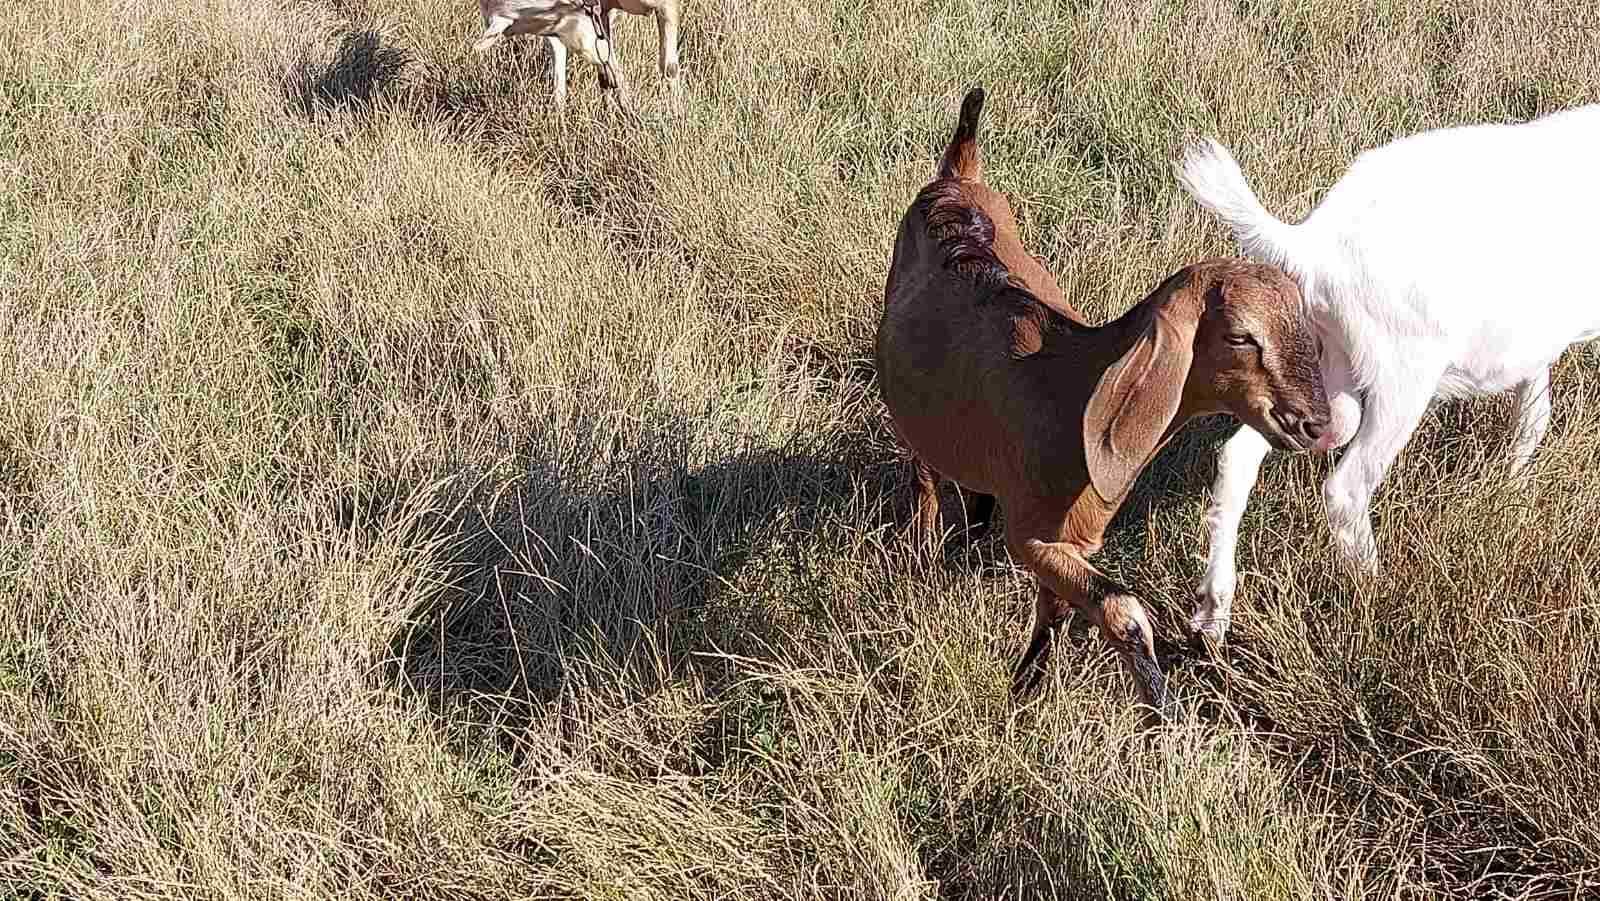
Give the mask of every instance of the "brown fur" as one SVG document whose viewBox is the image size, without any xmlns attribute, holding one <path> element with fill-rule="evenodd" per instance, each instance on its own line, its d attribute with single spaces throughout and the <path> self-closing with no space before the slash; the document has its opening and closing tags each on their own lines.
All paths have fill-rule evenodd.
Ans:
<svg viewBox="0 0 1600 901">
<path fill-rule="evenodd" d="M 1299 294 L 1292 280 L 1274 267 L 1220 258 L 1184 267 L 1113 323 L 1090 327 L 1066 302 L 1054 279 L 1021 245 L 1009 202 L 983 183 L 975 130 L 984 95 L 976 89 L 963 104 L 962 118 L 932 182 L 922 190 L 900 222 L 876 344 L 877 377 L 896 432 L 913 453 L 918 477 L 916 528 L 926 542 L 937 523 L 937 484 L 941 474 L 977 494 L 979 512 L 996 497 L 1006 512 L 1007 545 L 1039 579 L 1033 633 L 1015 673 L 1012 692 L 1021 696 L 1041 677 L 1055 628 L 1071 608 L 1083 611 L 1125 658 L 1148 702 L 1163 708 L 1166 688 L 1155 662 L 1150 622 L 1138 599 L 1087 563 L 1138 473 L 1164 442 L 1192 416 L 1230 412 L 1281 445 L 1308 443 L 1328 415 L 1314 343 L 1299 316 Z"/>
</svg>

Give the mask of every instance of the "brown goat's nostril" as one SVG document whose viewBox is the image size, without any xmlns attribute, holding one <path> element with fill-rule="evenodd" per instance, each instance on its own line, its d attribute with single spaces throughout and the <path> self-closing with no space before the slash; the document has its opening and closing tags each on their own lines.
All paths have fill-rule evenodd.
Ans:
<svg viewBox="0 0 1600 901">
<path fill-rule="evenodd" d="M 1284 433 L 1309 442 L 1316 442 L 1326 430 L 1329 420 L 1325 418 L 1310 418 L 1293 409 L 1274 407 L 1271 412 L 1273 418 Z"/>
<path fill-rule="evenodd" d="M 1290 409 L 1274 406 L 1271 411 L 1271 415 L 1283 432 L 1291 434 L 1295 434 L 1303 420 L 1299 414 Z"/>
</svg>

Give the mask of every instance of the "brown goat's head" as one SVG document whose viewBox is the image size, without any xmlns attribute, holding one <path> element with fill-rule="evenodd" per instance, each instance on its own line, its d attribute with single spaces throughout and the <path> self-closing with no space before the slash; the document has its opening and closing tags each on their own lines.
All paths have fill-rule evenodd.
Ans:
<svg viewBox="0 0 1600 901">
<path fill-rule="evenodd" d="M 1318 343 L 1304 316 L 1299 288 L 1287 274 L 1272 265 L 1225 260 L 1196 266 L 1194 286 L 1205 300 L 1194 341 L 1194 359 L 1186 391 L 1205 408 L 1228 412 L 1262 434 L 1279 450 L 1308 450 L 1328 427 L 1330 411 L 1321 376 Z"/>
<path fill-rule="evenodd" d="M 1258 431 L 1279 449 L 1310 450 L 1329 422 L 1329 407 L 1322 382 L 1317 345 L 1303 318 L 1299 291 L 1288 277 L 1274 267 L 1231 259 L 1215 259 L 1180 269 L 1123 318 L 1135 337 L 1127 352 L 1104 372 L 1084 412 L 1086 462 L 1094 488 L 1106 500 L 1121 498 L 1175 419 L 1216 412 L 1229 412 Z"/>
</svg>

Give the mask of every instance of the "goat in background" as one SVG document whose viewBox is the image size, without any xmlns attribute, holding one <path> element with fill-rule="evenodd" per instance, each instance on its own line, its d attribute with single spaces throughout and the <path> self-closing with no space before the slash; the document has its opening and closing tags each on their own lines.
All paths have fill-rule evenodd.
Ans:
<svg viewBox="0 0 1600 901">
<path fill-rule="evenodd" d="M 1120 654 L 1147 703 L 1169 714 L 1167 689 L 1155 657 L 1152 625 L 1138 598 L 1087 562 L 1101 547 L 1104 531 L 1148 460 L 1192 417 L 1214 412 L 1232 412 L 1284 449 L 1309 449 L 1321 435 L 1329 417 L 1313 340 L 1301 320 L 1301 302 L 1294 282 L 1273 266 L 1218 259 L 1183 268 L 1120 318 L 1100 327 L 1087 326 L 1066 301 L 1054 279 L 1022 246 L 1009 201 L 985 184 L 976 133 L 985 92 L 975 87 L 963 101 L 959 122 L 935 175 L 900 220 L 875 347 L 878 383 L 895 432 L 916 457 L 918 524 L 936 519 L 939 476 L 996 499 L 1004 509 L 1007 547 L 1038 578 L 1033 630 L 1012 680 L 1014 698 L 1032 690 L 1042 677 L 1056 629 L 1073 608 L 1083 613 Z"/>
<path fill-rule="evenodd" d="M 1289 225 L 1265 211 L 1228 149 L 1209 138 L 1188 150 L 1178 165 L 1180 182 L 1195 199 L 1230 228 L 1243 254 L 1283 267 L 1299 282 L 1309 318 L 1323 343 L 1322 369 L 1333 412 L 1333 424 L 1314 449 L 1324 451 L 1349 444 L 1323 489 L 1327 517 L 1341 558 L 1357 572 L 1377 573 L 1378 557 L 1370 521 L 1371 498 L 1433 399 L 1515 391 L 1511 472 L 1524 469 L 1549 428 L 1549 368 L 1571 344 L 1600 336 L 1600 298 L 1594 291 L 1595 211 L 1600 208 L 1600 105 L 1573 109 L 1521 124 L 1464 126 L 1415 134 L 1361 154 L 1303 224 Z M 1208 521 L 1210 556 L 1191 626 L 1222 640 L 1230 623 L 1238 526 L 1269 445 L 1253 428 L 1242 428 L 1222 448 Z"/>
<path fill-rule="evenodd" d="M 567 96 L 566 66 L 569 48 L 597 67 L 603 93 L 625 106 L 627 91 L 612 36 L 619 14 L 654 15 L 658 27 L 660 72 L 668 84 L 674 104 L 681 104 L 682 96 L 677 33 L 681 10 L 679 0 L 478 0 L 485 31 L 473 46 L 480 53 L 492 48 L 501 38 L 522 34 L 542 35 L 551 52 L 555 103 L 564 109 Z M 605 18 L 605 34 L 599 34 L 592 8 Z"/>
</svg>

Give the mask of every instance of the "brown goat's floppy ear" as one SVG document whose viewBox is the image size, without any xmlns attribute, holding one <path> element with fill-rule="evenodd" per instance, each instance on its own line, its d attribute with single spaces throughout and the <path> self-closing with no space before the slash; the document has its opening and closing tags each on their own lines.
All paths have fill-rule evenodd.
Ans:
<svg viewBox="0 0 1600 901">
<path fill-rule="evenodd" d="M 1145 330 L 1125 355 L 1103 373 L 1084 413 L 1084 436 L 1087 467 L 1094 490 L 1110 504 L 1123 498 L 1177 413 L 1193 358 L 1193 344 L 1198 322 L 1179 308 L 1167 305 L 1170 296 L 1154 302 Z"/>
</svg>

